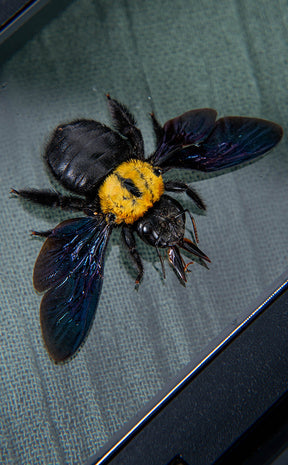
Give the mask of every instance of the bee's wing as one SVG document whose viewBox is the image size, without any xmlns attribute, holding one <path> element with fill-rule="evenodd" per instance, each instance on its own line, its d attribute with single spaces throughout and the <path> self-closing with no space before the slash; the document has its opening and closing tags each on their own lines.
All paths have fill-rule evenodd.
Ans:
<svg viewBox="0 0 288 465">
<path fill-rule="evenodd" d="M 100 217 L 92 218 L 80 218 L 64 221 L 51 231 L 42 248 L 35 264 L 33 277 L 35 289 L 41 292 L 46 291 L 41 302 L 40 317 L 43 337 L 49 353 L 56 362 L 62 361 L 70 357 L 75 353 L 86 337 L 91 326 L 96 310 L 101 292 L 104 270 L 104 258 L 106 247 L 111 230 L 111 226 L 107 225 L 105 219 Z"/>
<path fill-rule="evenodd" d="M 157 133 L 156 131 L 158 145 L 155 153 L 151 156 L 149 161 L 155 166 L 162 166 L 166 159 L 169 158 L 169 154 L 175 151 L 176 148 L 182 147 L 185 145 L 197 144 L 204 140 L 212 130 L 215 124 L 217 113 L 215 110 L 207 108 L 189 111 L 177 117 L 166 122 L 162 128 L 153 116 L 153 123 L 156 123 Z"/>
<path fill-rule="evenodd" d="M 240 164 L 254 159 L 262 155 L 271 149 L 281 140 L 283 133 L 281 126 L 269 121 L 254 118 L 240 117 L 225 117 L 218 120 L 209 135 L 200 144 L 187 146 L 185 142 L 171 153 L 162 156 L 161 166 L 168 168 L 184 168 L 209 172 L 220 170 Z"/>
<path fill-rule="evenodd" d="M 119 134 L 108 127 L 96 121 L 82 119 L 66 124 L 61 125 L 56 128 L 48 145 L 44 157 L 48 166 L 55 177 L 64 187 L 78 194 L 88 196 L 93 195 L 104 177 L 121 163 L 130 159 L 133 151 L 131 144 Z"/>
</svg>

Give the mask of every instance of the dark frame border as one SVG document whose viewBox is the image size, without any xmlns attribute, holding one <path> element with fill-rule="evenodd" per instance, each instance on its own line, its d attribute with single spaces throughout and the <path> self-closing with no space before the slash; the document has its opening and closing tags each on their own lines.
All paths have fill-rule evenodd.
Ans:
<svg viewBox="0 0 288 465">
<path fill-rule="evenodd" d="M 8 37 L 9 37 L 34 15 L 44 7 L 50 0 L 30 0 L 25 2 L 21 1 L 17 5 L 16 1 L 13 9 L 7 7 L 8 13 L 5 12 L 5 5 L 0 8 L 4 8 L 4 12 L 2 10 L 3 22 L 0 27 L 0 43 L 4 42 Z"/>
<path fill-rule="evenodd" d="M 3 18 L 5 18 L 0 26 L 0 62 L 4 62 L 8 59 L 30 39 L 48 23 L 70 4 L 73 0 L 28 0 L 25 2 L 19 2 L 22 4 L 17 8 L 15 3 L 15 6 L 13 13 L 11 7 L 9 15 L 2 12 Z"/>
<path fill-rule="evenodd" d="M 237 321 L 233 322 L 196 360 L 192 361 L 173 383 L 156 396 L 136 418 L 128 423 L 99 453 L 90 458 L 86 465 L 103 465 L 134 464 L 165 465 L 177 455 L 181 454 L 188 464 L 210 464 L 217 460 L 271 408 L 287 392 L 288 384 L 288 269 L 257 303 Z"/>
</svg>

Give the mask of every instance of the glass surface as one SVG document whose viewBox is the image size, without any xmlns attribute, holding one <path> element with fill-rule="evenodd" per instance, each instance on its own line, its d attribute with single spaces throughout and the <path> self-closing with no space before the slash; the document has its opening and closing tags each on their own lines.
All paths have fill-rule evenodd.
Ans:
<svg viewBox="0 0 288 465">
<path fill-rule="evenodd" d="M 50 359 L 43 345 L 39 320 L 40 296 L 32 288 L 32 269 L 42 241 L 29 235 L 29 231 L 50 229 L 71 215 L 60 211 L 28 205 L 9 197 L 10 188 L 45 188 L 51 185 L 41 157 L 51 132 L 58 124 L 80 118 L 91 118 L 109 124 L 105 93 L 126 104 L 136 118 L 144 137 L 147 156 L 154 150 L 154 138 L 149 113 L 153 111 L 162 123 L 190 109 L 208 107 L 215 108 L 219 115 L 241 115 L 265 118 L 285 126 L 288 112 L 286 93 L 288 83 L 287 56 L 287 10 L 285 2 L 258 1 L 168 1 L 124 2 L 76 0 L 1 66 L 0 86 L 1 180 L 1 342 L 1 405 L 4 436 L 2 443 L 3 463 L 40 463 L 79 464 L 88 459 L 169 380 L 254 301 L 287 267 L 287 169 L 287 137 L 272 152 L 255 163 L 221 176 L 201 176 L 181 171 L 171 173 L 170 177 L 193 183 L 207 204 L 207 214 L 201 216 L 185 196 L 176 197 L 195 214 L 201 249 L 211 258 L 210 270 L 194 263 L 185 289 L 165 261 L 166 281 L 162 277 L 160 264 L 155 250 L 138 240 L 137 247 L 144 261 L 145 272 L 143 281 L 136 292 L 134 283 L 136 273 L 122 244 L 119 231 L 115 230 L 108 246 L 102 295 L 93 327 L 85 344 L 75 358 L 68 363 L 56 366 Z"/>
</svg>

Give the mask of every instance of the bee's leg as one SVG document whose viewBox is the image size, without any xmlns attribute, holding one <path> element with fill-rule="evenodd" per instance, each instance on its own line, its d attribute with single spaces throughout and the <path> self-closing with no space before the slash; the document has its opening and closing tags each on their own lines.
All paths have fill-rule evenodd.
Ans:
<svg viewBox="0 0 288 465">
<path fill-rule="evenodd" d="M 169 262 L 172 266 L 174 271 L 179 279 L 181 283 L 181 284 L 185 286 L 185 284 L 187 281 L 185 271 L 185 263 L 181 255 L 178 247 L 176 246 L 170 246 L 172 247 L 168 247 L 168 258 Z"/>
<path fill-rule="evenodd" d="M 178 193 L 185 192 L 194 202 L 197 206 L 199 208 L 202 210 L 206 210 L 206 205 L 197 192 L 186 184 L 185 183 L 171 180 L 169 180 L 165 182 L 164 187 L 165 185 L 165 190 Z"/>
<path fill-rule="evenodd" d="M 125 225 L 122 228 L 122 236 L 125 244 L 128 248 L 130 255 L 138 270 L 138 275 L 134 283 L 139 284 L 143 276 L 144 270 L 141 258 L 136 248 L 136 243 L 134 235 L 132 229 Z"/>
<path fill-rule="evenodd" d="M 87 202 L 83 198 L 71 196 L 66 196 L 59 193 L 55 191 L 49 190 L 38 190 L 34 189 L 20 190 L 18 191 L 12 188 L 11 193 L 19 196 L 20 197 L 38 204 L 54 208 L 57 207 L 61 208 L 65 210 L 80 211 L 84 211 L 87 207 Z"/>
<path fill-rule="evenodd" d="M 142 135 L 140 131 L 136 126 L 136 121 L 134 117 L 130 112 L 126 106 L 111 98 L 108 93 L 107 97 L 109 109 L 115 126 L 119 133 L 126 137 L 132 145 L 134 154 L 136 154 L 139 159 L 144 160 L 144 144 Z"/>
<path fill-rule="evenodd" d="M 156 250 L 160 261 L 162 270 L 163 278 L 165 279 L 166 277 L 164 263 L 163 258 L 160 251 L 158 247 L 156 245 Z"/>
<path fill-rule="evenodd" d="M 151 116 L 154 132 L 155 132 L 157 145 L 160 144 L 163 139 L 164 134 L 164 130 L 163 128 L 158 121 L 155 116 L 153 112 L 149 115 Z"/>
<path fill-rule="evenodd" d="M 31 231 L 32 236 L 49 237 L 52 233 L 53 230 L 49 230 L 45 231 Z"/>
</svg>

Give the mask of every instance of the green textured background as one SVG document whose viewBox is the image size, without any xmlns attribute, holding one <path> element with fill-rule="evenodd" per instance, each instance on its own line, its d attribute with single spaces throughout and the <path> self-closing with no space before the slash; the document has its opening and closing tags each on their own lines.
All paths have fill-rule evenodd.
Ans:
<svg viewBox="0 0 288 465">
<path fill-rule="evenodd" d="M 110 1 L 76 0 L 61 14 L 40 31 L 2 66 L 0 78 L 0 198 L 1 206 L 0 273 L 1 365 L 0 369 L 1 427 L 1 464 L 80 464 L 93 454 L 163 386 L 233 320 L 287 268 L 288 182 L 287 138 L 267 156 L 252 165 L 222 176 L 208 178 L 194 184 L 208 204 L 208 214 L 196 217 L 201 248 L 213 260 L 209 271 L 194 264 L 185 290 L 166 265 L 167 278 L 164 283 L 155 251 L 138 241 L 145 267 L 145 276 L 137 293 L 134 288 L 135 271 L 120 244 L 119 231 L 114 233 L 108 248 L 103 289 L 95 322 L 86 343 L 75 359 L 64 365 L 54 366 L 43 347 L 38 315 L 40 299 L 32 287 L 32 269 L 42 242 L 29 236 L 29 230 L 49 229 L 70 215 L 29 205 L 9 198 L 9 188 L 48 187 L 49 181 L 40 156 L 51 131 L 61 122 L 83 117 L 110 123 L 104 93 L 124 102 L 135 115 L 144 136 L 147 155 L 153 150 L 154 140 L 149 114 L 153 109 L 161 123 L 192 108 L 211 107 L 217 109 L 220 116 L 233 114 L 267 118 L 287 128 L 288 50 L 288 2 L 283 0 L 233 1 L 184 0 L 164 1 Z M 180 197 L 188 208 L 192 206 L 184 197 Z M 196 179 L 185 173 L 185 181 Z"/>
</svg>

